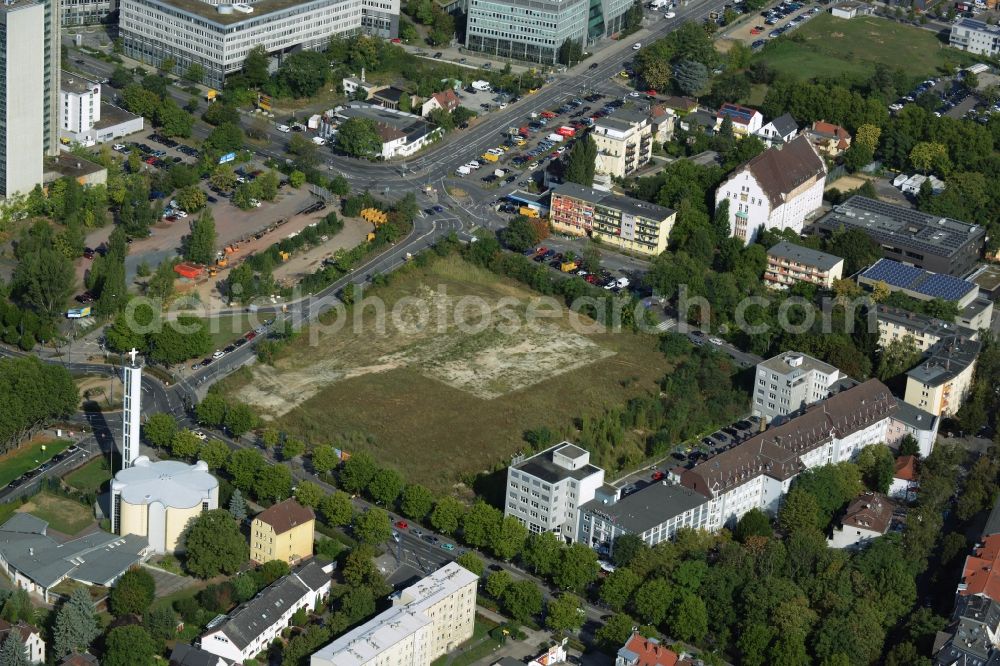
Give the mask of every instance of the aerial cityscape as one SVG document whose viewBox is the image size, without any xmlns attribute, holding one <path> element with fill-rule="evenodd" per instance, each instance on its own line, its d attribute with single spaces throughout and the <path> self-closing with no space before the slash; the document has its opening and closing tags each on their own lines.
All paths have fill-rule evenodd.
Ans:
<svg viewBox="0 0 1000 666">
<path fill-rule="evenodd" d="M 1000 664 L 1000 201 L 1000 171 L 1000 4 L 984 0 L 7 0 L 0 7 L 0 666 L 987 666 Z"/>
</svg>

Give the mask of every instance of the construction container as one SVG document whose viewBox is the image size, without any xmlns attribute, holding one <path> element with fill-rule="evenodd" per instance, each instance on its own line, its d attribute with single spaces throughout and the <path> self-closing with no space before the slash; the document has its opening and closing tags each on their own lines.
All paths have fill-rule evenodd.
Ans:
<svg viewBox="0 0 1000 666">
<path fill-rule="evenodd" d="M 183 262 L 174 266 L 174 272 L 182 277 L 190 279 L 195 279 L 201 276 L 204 272 L 204 268 L 195 264 Z"/>
</svg>

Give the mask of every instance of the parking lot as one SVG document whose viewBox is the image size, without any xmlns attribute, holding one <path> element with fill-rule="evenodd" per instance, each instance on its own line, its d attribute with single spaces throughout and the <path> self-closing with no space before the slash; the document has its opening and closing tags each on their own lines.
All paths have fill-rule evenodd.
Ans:
<svg viewBox="0 0 1000 666">
<path fill-rule="evenodd" d="M 748 22 L 735 28 L 730 32 L 726 33 L 725 38 L 735 41 L 741 41 L 751 46 L 755 50 L 762 48 L 768 41 L 794 29 L 820 12 L 820 8 L 816 6 L 809 8 L 798 2 L 782 2 L 774 7 L 761 12 L 758 20 Z"/>
<path fill-rule="evenodd" d="M 985 124 L 988 120 L 991 113 L 1000 112 L 1000 102 L 991 108 L 984 106 L 978 97 L 965 83 L 966 72 L 962 71 L 953 77 L 939 77 L 925 80 L 908 93 L 889 106 L 890 111 L 897 112 L 921 98 L 925 100 L 929 97 L 930 102 L 921 100 L 921 104 L 934 109 L 934 115 L 938 117 L 945 116 L 956 118 L 967 117 Z"/>
</svg>

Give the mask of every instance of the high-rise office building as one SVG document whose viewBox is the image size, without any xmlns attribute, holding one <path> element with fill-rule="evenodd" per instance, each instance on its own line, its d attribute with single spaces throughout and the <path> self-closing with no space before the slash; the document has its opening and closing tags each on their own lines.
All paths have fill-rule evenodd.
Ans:
<svg viewBox="0 0 1000 666">
<path fill-rule="evenodd" d="M 43 167 L 43 154 L 45 149 L 44 120 L 46 107 L 45 68 L 46 6 L 33 0 L 6 0 L 0 7 L 0 195 L 9 196 L 18 192 L 27 192 L 42 181 Z"/>
<path fill-rule="evenodd" d="M 44 7 L 44 93 L 44 116 L 43 139 L 45 155 L 56 157 L 59 153 L 59 138 L 61 51 L 61 0 L 40 0 Z"/>
</svg>

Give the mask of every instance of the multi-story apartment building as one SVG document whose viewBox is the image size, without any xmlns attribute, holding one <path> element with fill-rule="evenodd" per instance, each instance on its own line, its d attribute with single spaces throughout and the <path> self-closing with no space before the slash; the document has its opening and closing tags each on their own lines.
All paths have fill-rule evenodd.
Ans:
<svg viewBox="0 0 1000 666">
<path fill-rule="evenodd" d="M 860 196 L 853 196 L 818 220 L 815 227 L 827 238 L 840 229 L 859 229 L 881 246 L 884 256 L 899 262 L 936 272 L 959 276 L 967 274 L 978 260 L 984 244 L 986 233 L 983 227 Z"/>
<path fill-rule="evenodd" d="M 885 441 L 889 423 L 897 408 L 897 401 L 879 380 L 871 380 L 842 391 L 809 408 L 801 415 L 768 430 L 685 471 L 680 476 L 681 484 L 709 498 L 708 530 L 716 530 L 734 523 L 754 507 L 774 514 L 795 477 L 804 469 L 851 460 L 862 448 Z"/>
<path fill-rule="evenodd" d="M 559 49 L 566 40 L 573 40 L 584 46 L 621 30 L 628 10 L 632 5 L 631 0 L 468 0 L 465 47 L 499 57 L 541 64 L 555 64 L 558 60 Z"/>
<path fill-rule="evenodd" d="M 972 386 L 977 358 L 981 349 L 981 342 L 957 335 L 952 335 L 943 338 L 931 348 L 925 361 L 920 365 L 908 371 L 904 401 L 935 416 L 952 417 L 962 405 Z"/>
<path fill-rule="evenodd" d="M 47 102 L 45 82 L 46 58 L 46 4 L 32 0 L 18 0 L 0 5 L 0 195 L 9 196 L 19 192 L 26 193 L 43 180 L 43 158 L 46 150 L 45 117 Z"/>
<path fill-rule="evenodd" d="M 271 644 L 292 622 L 292 617 L 299 609 L 314 610 L 330 594 L 333 563 L 322 565 L 313 560 L 271 584 L 252 599 L 236 607 L 233 611 L 210 622 L 199 640 L 200 648 L 237 664 L 245 663 L 268 649 Z"/>
<path fill-rule="evenodd" d="M 891 447 L 898 448 L 904 438 L 911 435 L 916 441 L 921 458 L 926 458 L 933 450 L 940 423 L 940 418 L 904 401 L 898 401 L 897 409 L 890 422 L 885 443 Z"/>
<path fill-rule="evenodd" d="M 1000 26 L 992 25 L 975 19 L 963 18 L 956 23 L 952 25 L 949 37 L 950 46 L 973 53 L 991 56 L 996 56 L 1000 51 Z"/>
<path fill-rule="evenodd" d="M 508 469 L 506 492 L 505 515 L 513 516 L 525 524 L 531 533 L 554 532 L 567 539 L 572 539 L 575 533 L 577 508 L 593 499 L 597 490 L 604 483 L 604 470 L 591 464 L 589 452 L 569 442 L 563 442 L 528 458 L 516 457 Z"/>
<path fill-rule="evenodd" d="M 331 37 L 363 31 L 394 38 L 398 30 L 399 0 L 259 0 L 251 4 L 243 3 L 227 4 L 193 0 L 122 0 L 120 10 L 120 28 L 126 56 L 158 66 L 166 57 L 174 58 L 177 73 L 183 73 L 194 62 L 205 68 L 205 85 L 220 87 L 225 75 L 239 71 L 249 51 L 260 44 L 269 53 L 282 53 L 295 49 L 321 49 L 326 47 Z"/>
<path fill-rule="evenodd" d="M 273 560 L 280 560 L 293 565 L 301 560 L 312 556 L 315 531 L 315 515 L 313 510 L 298 503 L 294 498 L 273 505 L 256 516 L 251 523 L 250 538 L 250 560 L 260 565 Z"/>
<path fill-rule="evenodd" d="M 883 348 L 893 341 L 902 339 L 909 336 L 920 351 L 927 351 L 945 337 L 956 335 L 975 340 L 979 334 L 976 330 L 928 316 L 881 304 L 876 307 L 876 315 L 879 331 L 879 346 Z"/>
<path fill-rule="evenodd" d="M 800 352 L 788 351 L 761 362 L 757 366 L 752 408 L 754 415 L 763 417 L 768 423 L 777 417 L 786 416 L 829 397 L 838 383 L 847 377 L 835 367 Z"/>
<path fill-rule="evenodd" d="M 936 299 L 954 303 L 959 312 L 955 322 L 972 329 L 988 328 L 992 319 L 993 303 L 988 298 L 980 297 L 980 288 L 976 283 L 950 275 L 936 273 L 889 259 L 881 259 L 858 276 L 858 283 L 871 287 L 880 284 L 895 292 L 900 292 L 912 298 L 925 301 Z"/>
<path fill-rule="evenodd" d="M 761 229 L 780 229 L 789 228 L 801 233 L 805 219 L 820 208 L 827 170 L 824 162 L 807 139 L 800 135 L 782 146 L 768 149 L 735 170 L 716 190 L 716 207 L 728 200 L 731 235 L 749 244 Z"/>
<path fill-rule="evenodd" d="M 553 228 L 560 232 L 578 236 L 589 235 L 610 246 L 648 256 L 657 256 L 666 249 L 670 233 L 676 218 L 676 212 L 668 208 L 623 196 L 617 195 L 572 183 L 562 183 L 551 190 L 549 215 Z"/>
<path fill-rule="evenodd" d="M 451 562 L 393 597 L 393 606 L 371 620 L 341 636 L 312 655 L 310 666 L 429 666 L 433 661 L 472 637 L 476 605 L 476 595 L 479 577 L 455 562 Z"/>
<path fill-rule="evenodd" d="M 786 289 L 799 282 L 814 284 L 824 289 L 831 289 L 835 280 L 842 279 L 844 260 L 833 255 L 794 244 L 786 241 L 782 241 L 768 250 L 767 255 L 768 264 L 763 277 L 768 287 L 779 289 Z"/>
<path fill-rule="evenodd" d="M 90 130 L 101 117 L 101 88 L 100 84 L 86 79 L 78 75 L 63 71 L 60 90 L 61 100 L 60 106 L 61 110 L 60 127 L 68 132 L 76 134 Z"/>
<path fill-rule="evenodd" d="M 652 122 L 648 116 L 623 109 L 613 117 L 609 116 L 598 120 L 592 128 L 591 136 L 597 147 L 597 156 L 595 162 L 595 174 L 623 178 L 649 162 L 652 156 L 653 130 Z"/>
<path fill-rule="evenodd" d="M 589 546 L 604 556 L 612 555 L 615 539 L 624 534 L 635 534 L 650 546 L 672 539 L 679 528 L 707 529 L 709 525 L 709 501 L 702 495 L 682 486 L 662 481 L 644 487 L 633 493 L 622 496 L 621 490 L 609 486 L 598 491 L 597 497 L 579 507 L 576 530 L 576 540 Z"/>
</svg>

